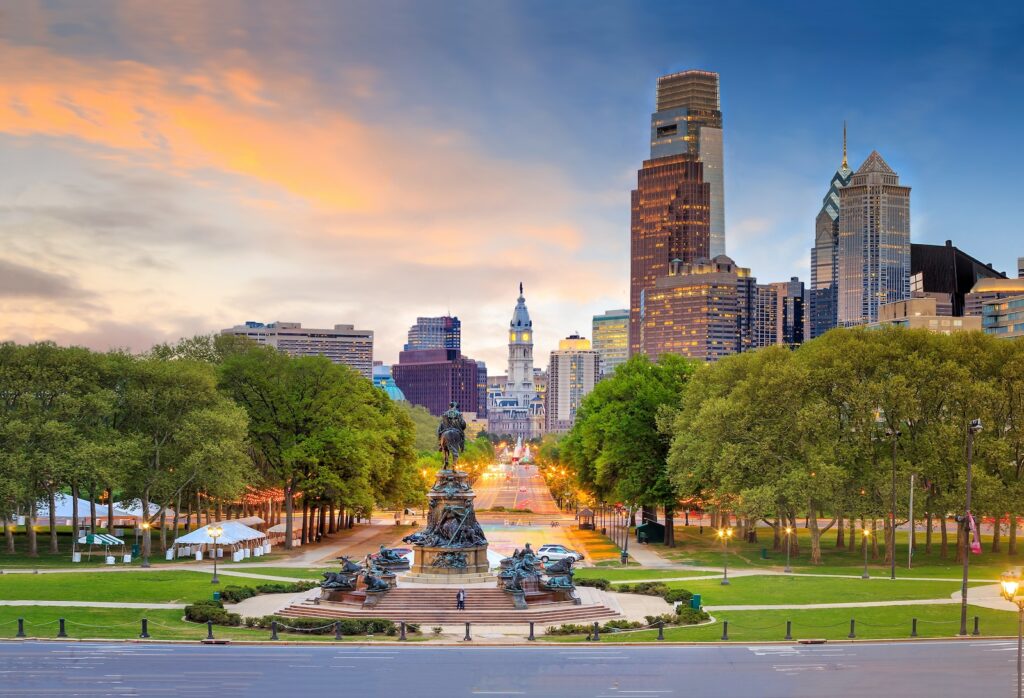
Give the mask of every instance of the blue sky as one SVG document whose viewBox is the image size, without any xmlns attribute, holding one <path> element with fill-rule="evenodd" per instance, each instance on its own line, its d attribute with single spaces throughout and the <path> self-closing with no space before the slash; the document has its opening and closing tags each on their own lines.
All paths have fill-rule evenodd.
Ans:
<svg viewBox="0 0 1024 698">
<path fill-rule="evenodd" d="M 499 372 L 504 366 L 504 332 L 522 279 L 537 331 L 539 358 L 572 330 L 588 334 L 591 314 L 627 304 L 630 190 L 647 148 L 656 77 L 690 67 L 720 72 L 725 134 L 727 252 L 765 283 L 807 273 L 814 218 L 840 156 L 842 121 L 848 120 L 851 167 L 877 148 L 912 191 L 912 238 L 918 242 L 953 243 L 1008 272 L 1024 249 L 1016 171 L 1023 152 L 1019 123 L 1024 91 L 1024 9 L 1009 3 L 977 9 L 954 3 L 798 3 L 398 2 L 18 3 L 0 10 L 0 191 L 0 304 L 9 337 L 145 349 L 153 341 L 220 329 L 248 319 L 301 321 L 309 327 L 348 322 L 377 331 L 377 358 L 393 360 L 414 317 L 450 311 L 463 319 L 465 351 Z"/>
</svg>

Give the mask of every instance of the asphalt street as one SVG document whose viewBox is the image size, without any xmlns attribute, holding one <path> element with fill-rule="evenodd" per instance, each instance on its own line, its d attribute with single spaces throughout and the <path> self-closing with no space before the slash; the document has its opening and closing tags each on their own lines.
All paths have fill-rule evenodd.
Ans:
<svg viewBox="0 0 1024 698">
<path fill-rule="evenodd" d="M 503 476 L 487 479 L 481 478 L 473 485 L 476 494 L 475 507 L 479 510 L 502 506 L 509 510 L 519 508 L 530 509 L 533 513 L 558 515 L 559 511 L 556 504 L 552 498 L 545 482 L 535 466 L 518 464 L 507 466 L 507 478 Z"/>
<path fill-rule="evenodd" d="M 756 697 L 895 696 L 902 698 L 981 695 L 995 697 L 1015 695 L 1016 641 L 980 641 L 751 646 L 618 647 L 545 645 L 532 647 L 412 646 L 215 646 L 103 643 L 0 642 L 0 696 L 214 696 L 224 698 L 259 696 L 304 696 L 417 697 L 508 696 L 614 698 L 670 698 L 674 696 Z"/>
</svg>

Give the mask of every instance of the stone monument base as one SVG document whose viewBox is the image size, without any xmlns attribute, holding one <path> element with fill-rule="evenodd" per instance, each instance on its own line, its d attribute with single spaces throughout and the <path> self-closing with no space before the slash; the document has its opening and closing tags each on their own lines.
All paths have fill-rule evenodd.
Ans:
<svg viewBox="0 0 1024 698">
<path fill-rule="evenodd" d="M 402 578 L 429 576 L 442 578 L 439 582 L 444 583 L 443 579 L 471 575 L 487 575 L 490 580 L 487 556 L 487 544 L 472 547 L 456 548 L 435 547 L 414 545 L 415 556 L 410 572 Z M 465 565 L 452 566 L 451 561 L 445 562 L 445 556 L 455 556 L 465 561 Z"/>
</svg>

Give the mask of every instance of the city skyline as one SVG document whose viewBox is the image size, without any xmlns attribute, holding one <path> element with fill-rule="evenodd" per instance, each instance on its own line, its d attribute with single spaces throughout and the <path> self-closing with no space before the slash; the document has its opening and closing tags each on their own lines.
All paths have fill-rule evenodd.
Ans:
<svg viewBox="0 0 1024 698">
<path fill-rule="evenodd" d="M 842 121 L 848 120 L 850 163 L 860 163 L 875 148 L 913 189 L 913 242 L 940 244 L 946 239 L 1012 275 L 1019 216 L 1011 189 L 1019 138 L 1012 120 L 1024 86 L 1013 38 L 1023 22 L 1018 8 L 986 8 L 984 16 L 868 6 L 834 24 L 812 7 L 788 14 L 751 5 L 735 20 L 701 7 L 658 12 L 606 5 L 581 14 L 579 4 L 425 8 L 398 4 L 380 12 L 361 5 L 303 4 L 285 14 L 269 4 L 197 6 L 185 13 L 157 6 L 112 8 L 108 13 L 68 5 L 23 3 L 3 9 L 0 35 L 0 155 L 9 166 L 0 175 L 0 309 L 7 321 L 1 340 L 45 339 L 140 351 L 157 342 L 217 331 L 242 319 L 297 321 L 311 328 L 345 323 L 375 331 L 375 358 L 393 363 L 416 316 L 460 316 L 466 354 L 502 366 L 508 299 L 522 278 L 538 323 L 537 353 L 544 357 L 569 331 L 585 329 L 593 315 L 628 304 L 629 191 L 648 148 L 656 78 L 691 68 L 719 73 L 724 135 L 726 252 L 765 284 L 798 276 L 805 281 L 823 185 L 839 161 Z M 973 128 L 975 113 L 986 113 L 985 137 L 955 151 L 959 166 L 973 173 L 967 182 L 941 163 Z M 676 31 L 684 15 L 690 30 L 684 43 Z M 850 48 L 836 62 L 835 46 Z"/>
</svg>

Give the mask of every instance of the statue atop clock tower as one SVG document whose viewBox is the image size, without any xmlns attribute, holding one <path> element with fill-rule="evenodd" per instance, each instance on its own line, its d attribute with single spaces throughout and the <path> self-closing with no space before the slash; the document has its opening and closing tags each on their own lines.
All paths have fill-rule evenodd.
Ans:
<svg viewBox="0 0 1024 698">
<path fill-rule="evenodd" d="M 499 434 L 509 434 L 527 439 L 539 436 L 542 431 L 544 408 L 535 386 L 533 367 L 533 327 L 525 301 L 522 283 L 520 283 L 519 294 L 510 324 L 508 342 L 508 365 L 505 387 L 501 393 L 493 396 L 488 407 L 488 431 Z"/>
</svg>

